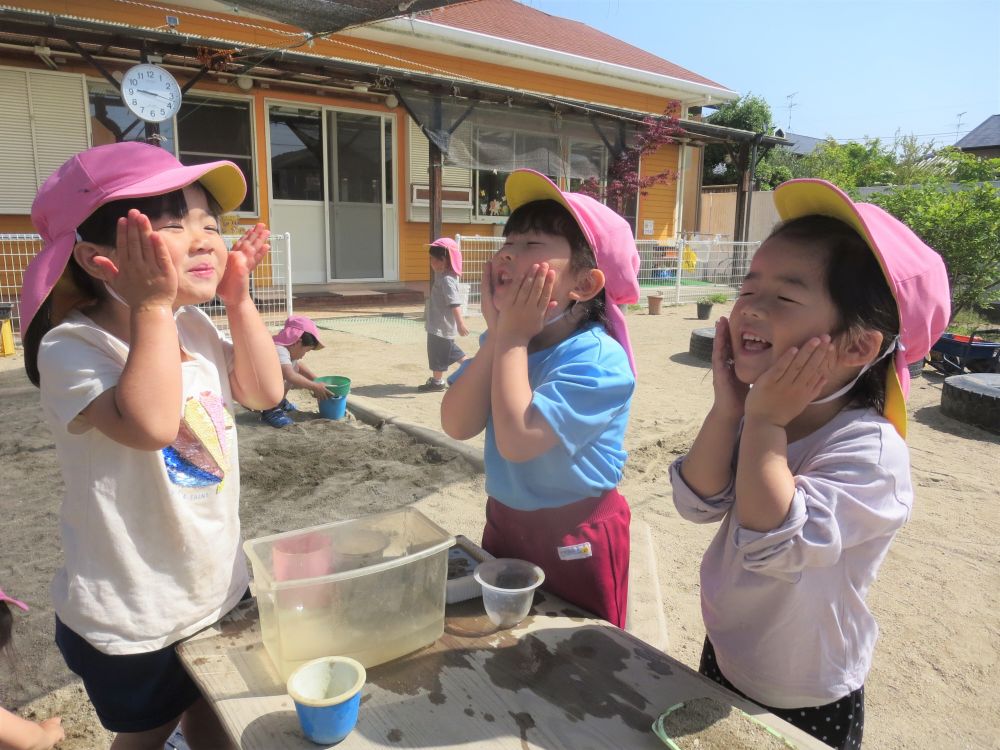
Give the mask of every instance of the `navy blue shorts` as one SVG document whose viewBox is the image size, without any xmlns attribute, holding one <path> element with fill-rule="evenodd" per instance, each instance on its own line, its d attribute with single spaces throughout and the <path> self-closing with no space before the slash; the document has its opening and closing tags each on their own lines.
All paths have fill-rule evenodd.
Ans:
<svg viewBox="0 0 1000 750">
<path fill-rule="evenodd" d="M 178 718 L 202 695 L 180 662 L 173 644 L 157 651 L 124 655 L 107 655 L 100 651 L 56 618 L 55 640 L 68 667 L 81 678 L 102 725 L 109 731 L 131 733 L 154 729 Z"/>
<path fill-rule="evenodd" d="M 451 365 L 461 361 L 465 357 L 465 353 L 455 344 L 454 340 L 445 338 L 432 334 L 427 334 L 427 349 L 429 366 L 432 371 L 438 371 L 442 372 L 448 370 Z"/>
</svg>

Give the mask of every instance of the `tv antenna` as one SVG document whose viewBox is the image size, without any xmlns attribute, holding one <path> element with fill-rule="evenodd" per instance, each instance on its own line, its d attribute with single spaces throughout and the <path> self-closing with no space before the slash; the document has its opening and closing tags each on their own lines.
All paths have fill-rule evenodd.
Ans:
<svg viewBox="0 0 1000 750">
<path fill-rule="evenodd" d="M 794 98 L 798 92 L 794 92 L 786 96 L 786 98 L 788 101 L 787 107 L 788 113 L 788 123 L 787 128 L 790 132 L 791 128 L 791 119 L 792 109 L 799 105 L 794 102 Z"/>
<path fill-rule="evenodd" d="M 958 138 L 960 133 L 962 117 L 968 112 L 964 111 L 957 114 L 956 129 L 956 141 Z"/>
</svg>

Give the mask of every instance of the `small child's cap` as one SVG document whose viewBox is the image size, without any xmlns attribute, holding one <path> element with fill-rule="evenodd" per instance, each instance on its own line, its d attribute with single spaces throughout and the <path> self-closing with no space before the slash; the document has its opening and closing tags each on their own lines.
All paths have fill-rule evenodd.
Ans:
<svg viewBox="0 0 1000 750">
<path fill-rule="evenodd" d="M 303 316 L 290 316 L 286 320 L 283 329 L 272 337 L 275 344 L 283 346 L 288 346 L 297 342 L 302 337 L 303 333 L 311 333 L 317 340 L 316 350 L 324 348 L 322 343 L 319 342 L 319 334 L 317 326 L 310 318 Z"/>
<path fill-rule="evenodd" d="M 77 228 L 100 206 L 116 200 L 154 196 L 174 191 L 199 181 L 227 213 L 241 204 L 246 192 L 245 180 L 238 167 L 230 161 L 216 161 L 185 167 L 168 150 L 139 142 L 124 142 L 95 147 L 74 155 L 50 176 L 38 191 L 32 206 L 32 223 L 42 237 L 43 248 L 25 270 L 20 303 L 21 330 L 26 331 L 31 321 L 62 275 L 76 241 Z"/>
<path fill-rule="evenodd" d="M 28 611 L 29 609 L 27 605 L 23 602 L 12 597 L 8 595 L 0 588 L 0 602 L 8 602 L 18 607 L 24 611 Z"/>
<path fill-rule="evenodd" d="M 461 276 L 462 270 L 462 256 L 458 244 L 454 239 L 447 237 L 440 237 L 430 244 L 430 247 L 435 247 L 442 248 L 447 250 L 451 268 L 456 275 Z"/>
<path fill-rule="evenodd" d="M 850 226 L 864 238 L 878 261 L 898 308 L 900 332 L 893 367 L 888 369 L 884 415 L 905 439 L 907 422 L 905 400 L 909 393 L 909 372 L 906 364 L 921 361 L 946 328 L 951 314 L 950 288 L 944 263 L 940 255 L 922 241 L 910 228 L 875 204 L 853 202 L 848 195 L 830 182 L 817 179 L 798 179 L 783 183 L 774 190 L 774 201 L 780 217 L 786 221 L 810 215 L 820 215 L 835 218 Z"/>
<path fill-rule="evenodd" d="M 637 303 L 639 296 L 637 273 L 641 262 L 631 228 L 626 220 L 609 208 L 591 197 L 578 193 L 563 192 L 547 177 L 533 170 L 521 169 L 509 174 L 504 188 L 511 211 L 531 201 L 554 200 L 564 206 L 574 218 L 595 255 L 598 268 L 605 276 L 606 315 L 610 324 L 612 336 L 624 347 L 632 369 L 636 374 L 636 367 L 624 316 L 617 305 Z"/>
</svg>

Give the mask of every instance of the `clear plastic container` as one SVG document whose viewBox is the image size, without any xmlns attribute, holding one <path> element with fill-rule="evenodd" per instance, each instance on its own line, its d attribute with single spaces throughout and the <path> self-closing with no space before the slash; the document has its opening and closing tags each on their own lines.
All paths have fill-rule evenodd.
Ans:
<svg viewBox="0 0 1000 750">
<path fill-rule="evenodd" d="M 263 644 L 283 679 L 304 662 L 324 656 L 349 656 L 368 668 L 399 657 L 432 643 L 443 634 L 448 550 L 456 539 L 412 507 L 245 541 L 244 548 L 253 568 Z"/>
</svg>

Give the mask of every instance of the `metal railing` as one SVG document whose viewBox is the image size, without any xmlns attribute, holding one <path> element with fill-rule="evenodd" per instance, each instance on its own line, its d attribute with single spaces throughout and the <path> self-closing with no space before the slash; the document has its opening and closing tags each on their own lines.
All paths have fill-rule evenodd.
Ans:
<svg viewBox="0 0 1000 750">
<path fill-rule="evenodd" d="M 683 236 L 679 241 L 636 240 L 636 244 L 640 258 L 638 277 L 641 298 L 654 294 L 662 294 L 667 302 L 675 304 L 691 302 L 705 296 L 721 293 L 732 299 L 736 296 L 759 242 L 735 242 L 719 237 L 704 239 L 691 239 Z M 504 237 L 456 235 L 464 266 L 460 281 L 469 288 L 468 312 L 476 315 L 481 300 L 480 285 L 483 266 L 503 245 Z"/>
<path fill-rule="evenodd" d="M 251 276 L 251 294 L 266 324 L 273 329 L 280 328 L 286 317 L 292 313 L 291 256 L 291 237 L 289 233 L 271 236 L 271 250 Z M 29 262 L 42 248 L 42 238 L 36 234 L 0 234 L 0 304 L 12 303 L 12 324 L 17 338 L 20 338 L 19 298 L 23 281 L 23 273 Z M 221 303 L 217 298 L 200 306 L 210 316 L 221 331 L 228 331 L 228 323 Z M 240 237 L 227 235 L 224 239 L 229 247 Z"/>
</svg>

